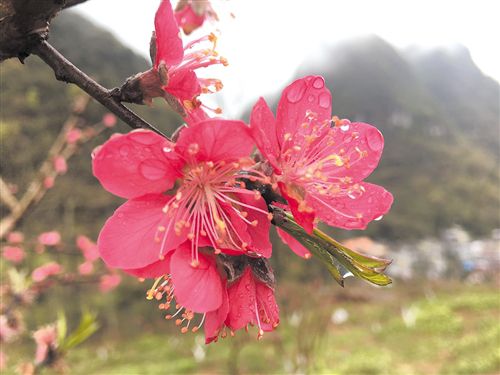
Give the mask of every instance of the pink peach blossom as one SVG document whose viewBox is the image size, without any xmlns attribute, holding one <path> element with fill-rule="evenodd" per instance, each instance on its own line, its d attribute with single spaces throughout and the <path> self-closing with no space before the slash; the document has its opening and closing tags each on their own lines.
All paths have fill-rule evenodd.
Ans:
<svg viewBox="0 0 500 375">
<path fill-rule="evenodd" d="M 240 178 L 251 177 L 257 179 L 262 178 L 254 168 L 254 162 L 248 157 L 253 146 L 246 127 L 242 122 L 217 119 L 211 119 L 193 125 L 182 130 L 175 145 L 153 132 L 141 130 L 110 139 L 97 152 L 93 161 L 94 174 L 108 191 L 130 200 L 120 207 L 106 223 L 98 238 L 98 245 L 101 256 L 108 266 L 128 270 L 137 273 L 139 269 L 160 263 L 181 244 L 188 241 L 191 249 L 191 264 L 195 267 L 200 264 L 199 247 L 212 246 L 216 253 L 240 254 L 245 253 L 269 257 L 271 253 L 271 244 L 268 237 L 270 219 L 266 204 L 258 192 L 247 190 Z M 179 180 L 178 188 L 172 196 L 163 194 L 173 187 L 176 180 Z"/>
<path fill-rule="evenodd" d="M 41 266 L 34 269 L 31 276 L 32 276 L 33 281 L 38 282 L 40 282 L 46 279 L 51 276 L 59 274 L 62 270 L 62 266 L 59 264 L 55 262 L 50 262 L 46 264 Z"/>
<path fill-rule="evenodd" d="M 43 245 L 48 246 L 54 246 L 59 244 L 61 240 L 60 232 L 56 231 L 49 231 L 51 232 L 47 232 L 41 233 L 38 237 L 38 242 Z"/>
<path fill-rule="evenodd" d="M 33 337 L 37 345 L 35 357 L 35 364 L 39 364 L 45 361 L 47 358 L 50 350 L 55 350 L 57 346 L 57 330 L 55 325 L 51 324 L 43 327 L 39 329 L 33 333 Z"/>
<path fill-rule="evenodd" d="M 16 231 L 12 231 L 14 232 L 10 232 L 7 236 L 7 242 L 11 244 L 19 244 L 23 242 L 24 240 L 24 236 L 22 232 Z"/>
<path fill-rule="evenodd" d="M 76 240 L 77 247 L 82 251 L 84 258 L 88 261 L 92 262 L 98 259 L 99 257 L 99 251 L 97 245 L 97 244 L 92 241 L 87 237 L 83 235 L 79 235 Z"/>
<path fill-rule="evenodd" d="M 99 286 L 99 290 L 104 293 L 110 292 L 111 291 L 117 287 L 121 282 L 121 276 L 117 274 L 109 274 L 101 276 Z"/>
<path fill-rule="evenodd" d="M 94 263 L 90 261 L 86 261 L 78 266 L 78 271 L 80 275 L 88 275 L 92 273 L 94 268 L 93 264 Z"/>
<path fill-rule="evenodd" d="M 178 24 L 183 30 L 186 35 L 188 35 L 195 30 L 203 25 L 204 21 L 208 18 L 218 19 L 208 0 L 198 0 L 194 1 L 190 0 L 182 0 L 179 1 L 175 10 L 175 17 Z"/>
<path fill-rule="evenodd" d="M 21 247 L 13 246 L 5 246 L 3 249 L 2 255 L 6 260 L 11 261 L 11 262 L 16 264 L 22 262 L 25 257 L 25 253 L 23 249 Z"/>
<path fill-rule="evenodd" d="M 80 140 L 82 136 L 82 132 L 80 129 L 76 128 L 73 128 L 69 130 L 66 135 L 66 140 L 68 144 L 74 144 Z"/>
<path fill-rule="evenodd" d="M 222 85 L 218 79 L 203 79 L 197 77 L 195 70 L 217 64 L 227 65 L 226 60 L 218 56 L 214 49 L 216 38 L 213 34 L 203 37 L 191 42 L 184 46 L 179 35 L 179 29 L 169 0 L 162 0 L 155 16 L 156 54 L 154 68 L 162 74 L 165 68 L 167 75 L 163 89 L 178 99 L 188 112 L 202 104 L 195 99 L 202 93 L 221 90 Z M 212 42 L 214 46 L 210 49 L 193 50 L 195 46 L 206 41 Z"/>
<path fill-rule="evenodd" d="M 117 122 L 117 119 L 115 115 L 111 113 L 107 113 L 103 116 L 102 121 L 102 123 L 107 127 L 109 128 L 115 126 Z"/>
<path fill-rule="evenodd" d="M 65 158 L 61 156 L 57 156 L 54 160 L 54 170 L 59 174 L 65 174 L 67 171 L 67 165 L 66 160 Z"/>
<path fill-rule="evenodd" d="M 43 185 L 46 189 L 50 189 L 54 186 L 55 182 L 55 178 L 52 176 L 47 176 L 43 181 Z"/>
<path fill-rule="evenodd" d="M 294 217 L 308 232 L 312 231 L 316 217 L 332 226 L 348 229 L 365 229 L 368 223 L 386 213 L 390 208 L 393 201 L 392 195 L 383 188 L 363 181 L 377 166 L 382 153 L 384 142 L 382 135 L 375 127 L 364 123 L 352 123 L 331 116 L 331 95 L 321 76 L 308 76 L 295 81 L 284 90 L 278 105 L 276 119 L 262 97 L 254 106 L 251 116 L 251 131 L 260 151 L 273 168 L 275 181 L 281 193 L 287 200 Z"/>
</svg>

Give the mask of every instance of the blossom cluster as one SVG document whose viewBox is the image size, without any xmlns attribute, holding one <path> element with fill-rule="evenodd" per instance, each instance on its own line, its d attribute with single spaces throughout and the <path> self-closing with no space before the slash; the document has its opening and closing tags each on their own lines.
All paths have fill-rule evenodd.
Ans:
<svg viewBox="0 0 500 375">
<path fill-rule="evenodd" d="M 197 78 L 196 69 L 226 62 L 213 50 L 191 51 L 201 40 L 215 40 L 212 34 L 184 46 L 179 34 L 180 27 L 192 31 L 193 21 L 185 9 L 182 16 L 176 16 L 168 0 L 162 0 L 155 19 L 156 51 L 153 70 L 160 76 L 161 89 L 173 96 L 184 109 L 186 126 L 179 131 L 174 142 L 150 130 L 136 130 L 126 134 L 116 134 L 93 152 L 93 173 L 106 190 L 127 200 L 106 222 L 98 238 L 98 252 L 108 267 L 121 269 L 139 278 L 154 278 L 154 283 L 147 293 L 147 298 L 157 300 L 167 319 L 173 319 L 183 333 L 203 327 L 207 343 L 249 326 L 257 326 L 258 338 L 279 325 L 279 310 L 275 296 L 275 277 L 268 260 L 273 254 L 268 232 L 274 220 L 273 207 L 277 207 L 293 217 L 306 233 L 312 234 L 319 221 L 343 229 L 362 229 L 388 212 L 393 200 L 392 195 L 382 187 L 362 181 L 378 166 L 384 143 L 382 135 L 373 125 L 339 118 L 331 114 L 331 95 L 322 76 L 309 76 L 298 79 L 284 89 L 275 116 L 262 97 L 253 108 L 249 123 L 212 116 L 198 98 L 200 94 L 222 87 L 220 81 Z M 292 235 L 278 228 L 279 235 L 295 253 L 305 258 L 311 257 L 310 251 Z"/>
</svg>

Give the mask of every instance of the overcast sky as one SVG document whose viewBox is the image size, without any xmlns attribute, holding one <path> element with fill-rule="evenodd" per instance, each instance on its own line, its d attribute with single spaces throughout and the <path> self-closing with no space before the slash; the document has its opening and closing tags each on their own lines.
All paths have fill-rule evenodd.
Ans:
<svg viewBox="0 0 500 375">
<path fill-rule="evenodd" d="M 321 48 L 336 41 L 360 35 L 376 34 L 398 47 L 404 47 L 415 44 L 426 47 L 464 45 L 469 49 L 475 62 L 484 73 L 500 81 L 500 53 L 498 37 L 500 33 L 499 17 L 500 1 L 494 0 L 418 0 L 414 1 L 386 0 L 379 1 L 371 0 L 213 0 L 212 2 L 222 21 L 216 24 L 209 24 L 196 33 L 197 37 L 218 27 L 221 33 L 217 50 L 229 60 L 230 65 L 220 70 L 205 71 L 207 76 L 222 77 L 224 85 L 223 94 L 216 99 L 225 109 L 225 113 L 229 116 L 238 114 L 242 106 L 262 95 L 266 96 L 285 86 L 293 75 L 298 65 L 309 58 L 313 60 L 321 57 Z M 160 0 L 90 0 L 76 8 L 96 23 L 107 28 L 124 43 L 138 52 L 147 56 L 154 15 Z"/>
</svg>

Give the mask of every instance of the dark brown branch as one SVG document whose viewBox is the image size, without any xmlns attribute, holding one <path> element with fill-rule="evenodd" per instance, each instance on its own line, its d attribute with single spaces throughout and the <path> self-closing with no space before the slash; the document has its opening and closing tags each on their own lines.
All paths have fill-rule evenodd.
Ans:
<svg viewBox="0 0 500 375">
<path fill-rule="evenodd" d="M 66 0 L 64 7 L 64 9 L 75 6 L 76 5 L 80 4 L 87 1 L 88 0 Z"/>
<path fill-rule="evenodd" d="M 103 87 L 75 66 L 46 41 L 42 41 L 33 48 L 31 52 L 39 57 L 53 69 L 57 80 L 75 84 L 100 103 L 131 127 L 149 129 L 165 137 L 167 137 L 153 126 L 144 120 L 122 104 L 113 96 L 111 91 Z"/>
</svg>

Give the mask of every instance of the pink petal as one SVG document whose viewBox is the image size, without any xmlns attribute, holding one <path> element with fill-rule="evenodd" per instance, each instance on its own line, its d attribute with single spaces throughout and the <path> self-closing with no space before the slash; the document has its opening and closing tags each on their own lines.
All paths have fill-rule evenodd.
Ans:
<svg viewBox="0 0 500 375">
<path fill-rule="evenodd" d="M 213 341 L 219 336 L 220 330 L 224 327 L 226 318 L 228 314 L 229 308 L 229 302 L 227 292 L 225 285 L 223 285 L 222 302 L 221 306 L 217 310 L 209 312 L 206 315 L 204 325 L 205 339 L 205 343 L 208 344 Z"/>
<path fill-rule="evenodd" d="M 98 237 L 98 246 L 100 254 L 105 263 L 110 267 L 124 269 L 135 269 L 145 267 L 160 260 L 160 255 L 164 256 L 170 251 L 186 240 L 185 236 L 178 236 L 173 233 L 172 225 L 168 225 L 168 217 L 161 211 L 171 197 L 160 195 L 147 195 L 140 198 L 130 200 L 118 208 L 113 215 L 106 222 Z M 166 231 L 160 231 L 160 228 L 170 228 Z"/>
<path fill-rule="evenodd" d="M 253 141 L 249 134 L 247 126 L 241 121 L 236 121 L 220 119 L 210 119 L 195 124 L 182 130 L 175 147 L 178 153 L 188 160 L 194 158 L 198 161 L 211 161 L 215 162 L 222 161 L 228 162 L 237 161 L 241 158 L 249 156 L 253 148 Z"/>
<path fill-rule="evenodd" d="M 190 4 L 185 5 L 180 11 L 175 12 L 175 17 L 178 24 L 183 30 L 186 35 L 188 35 L 197 28 L 201 27 L 205 20 L 205 14 L 199 15 L 195 12 Z"/>
<path fill-rule="evenodd" d="M 22 262 L 22 261 L 25 257 L 26 256 L 24 251 L 21 247 L 15 246 L 5 246 L 4 248 L 3 246 L 2 256 L 7 260 L 11 262 L 16 264 Z"/>
<path fill-rule="evenodd" d="M 193 70 L 187 69 L 176 69 L 173 73 L 169 73 L 168 77 L 169 77 L 168 85 L 164 87 L 165 90 L 180 100 L 182 105 L 184 100 L 191 100 L 201 94 L 201 87 L 199 83 L 198 78 L 196 74 Z"/>
<path fill-rule="evenodd" d="M 155 16 L 156 49 L 156 55 L 154 67 L 157 69 L 162 62 L 168 66 L 178 65 L 182 61 L 184 54 L 182 40 L 179 34 L 179 28 L 175 19 L 173 10 L 169 0 L 162 0 Z"/>
<path fill-rule="evenodd" d="M 280 148 L 276 134 L 276 121 L 272 112 L 263 98 L 260 98 L 253 108 L 250 119 L 250 132 L 257 145 L 258 148 L 263 155 L 273 166 L 273 167 L 279 171 L 278 161 L 280 153 Z"/>
<path fill-rule="evenodd" d="M 171 258 L 170 268 L 172 280 L 175 290 L 174 292 L 177 303 L 192 311 L 199 313 L 209 312 L 215 310 L 221 306 L 223 298 L 223 287 L 221 277 L 218 272 L 214 260 L 202 254 L 198 254 L 199 265 L 195 267 L 192 266 L 191 248 L 190 244 L 186 243 L 178 248 L 173 254 Z"/>
<path fill-rule="evenodd" d="M 263 331 L 272 331 L 279 323 L 279 309 L 275 299 L 274 291 L 265 284 L 260 282 L 256 282 L 256 292 L 257 308 L 258 306 L 260 324 Z"/>
<path fill-rule="evenodd" d="M 38 242 L 43 245 L 48 246 L 54 246 L 59 244 L 61 240 L 61 236 L 59 232 L 57 231 L 49 231 L 51 232 L 47 232 L 41 233 L 38 237 Z"/>
<path fill-rule="evenodd" d="M 156 278 L 170 273 L 170 259 L 171 253 L 165 256 L 165 259 L 157 261 L 145 267 L 136 269 L 124 269 L 123 271 L 139 278 Z"/>
<path fill-rule="evenodd" d="M 18 231 L 13 231 L 15 232 L 10 232 L 7 236 L 7 242 L 11 243 L 12 244 L 19 244 L 23 242 L 24 241 L 24 237 L 23 233 Z"/>
<path fill-rule="evenodd" d="M 99 252 L 97 245 L 97 244 L 92 241 L 87 237 L 83 235 L 79 235 L 76 240 L 77 247 L 82 251 L 84 258 L 88 261 L 92 262 L 96 260 L 100 257 Z"/>
<path fill-rule="evenodd" d="M 269 236 L 271 224 L 267 214 L 261 213 L 251 209 L 245 207 L 241 208 L 248 213 L 247 220 L 251 222 L 257 220 L 257 226 L 248 225 L 246 230 L 250 237 L 250 244 L 249 248 L 254 252 L 266 258 L 271 257 L 272 251 L 272 245 Z M 253 194 L 238 194 L 238 200 L 245 204 L 253 206 L 267 212 L 267 205 L 261 196 L 257 200 Z"/>
<path fill-rule="evenodd" d="M 247 324 L 255 322 L 256 312 L 256 293 L 255 284 L 251 269 L 247 267 L 242 276 L 228 288 L 229 310 L 226 322 L 227 326 L 234 331 L 245 327 Z"/>
<path fill-rule="evenodd" d="M 298 241 L 292 236 L 279 228 L 277 228 L 277 232 L 282 241 L 289 246 L 292 251 L 299 256 L 308 259 L 312 256 L 310 252 Z"/>
<path fill-rule="evenodd" d="M 59 264 L 55 262 L 50 262 L 46 264 L 41 266 L 34 269 L 31 276 L 32 276 L 33 281 L 38 282 L 40 282 L 51 276 L 59 274 L 62 270 L 62 266 Z"/>
<path fill-rule="evenodd" d="M 93 160 L 93 173 L 107 191 L 124 198 L 133 198 L 152 193 L 162 193 L 171 188 L 179 174 L 177 167 L 167 156 L 167 151 L 172 149 L 172 144 L 167 140 L 154 132 L 146 130 L 137 130 L 127 134 L 115 136 L 109 140 L 97 151 Z"/>
<path fill-rule="evenodd" d="M 346 195 L 340 196 L 332 196 L 316 194 L 310 194 L 306 197 L 308 202 L 314 209 L 318 218 L 329 225 L 345 229 L 365 229 L 369 222 L 387 213 L 392 205 L 393 199 L 393 195 L 380 186 L 368 183 L 359 183 L 366 190 L 360 196 L 359 194 L 353 199 Z"/>
<path fill-rule="evenodd" d="M 307 112 L 312 112 L 316 114 L 318 122 L 325 120 L 329 120 L 331 115 L 331 93 L 325 85 L 323 77 L 319 76 L 307 76 L 292 82 L 283 92 L 277 108 L 277 135 L 279 144 L 283 144 L 284 138 L 287 133 L 293 136 L 304 121 Z"/>
<path fill-rule="evenodd" d="M 285 185 L 281 182 L 277 183 L 283 196 L 287 201 L 291 212 L 293 216 L 299 225 L 303 227 L 306 232 L 312 233 L 314 225 L 315 214 L 314 211 L 309 212 L 299 209 L 299 202 L 293 197 L 289 193 Z"/>
<path fill-rule="evenodd" d="M 104 293 L 109 292 L 116 288 L 121 282 L 121 278 L 122 277 L 117 274 L 108 274 L 110 275 L 105 275 L 101 276 L 99 287 L 99 290 Z"/>
<path fill-rule="evenodd" d="M 92 273 L 94 268 L 93 263 L 90 261 L 86 261 L 78 266 L 78 271 L 80 275 L 88 275 Z"/>
<path fill-rule="evenodd" d="M 324 172 L 327 177 L 350 177 L 353 182 L 358 182 L 370 175 L 377 166 L 381 157 L 384 145 L 384 138 L 378 129 L 371 125 L 364 123 L 350 123 L 350 124 L 332 129 L 333 134 L 332 138 L 334 141 L 329 151 L 330 154 L 342 155 L 344 158 L 348 158 L 349 162 L 344 163 L 344 165 Z"/>
</svg>

